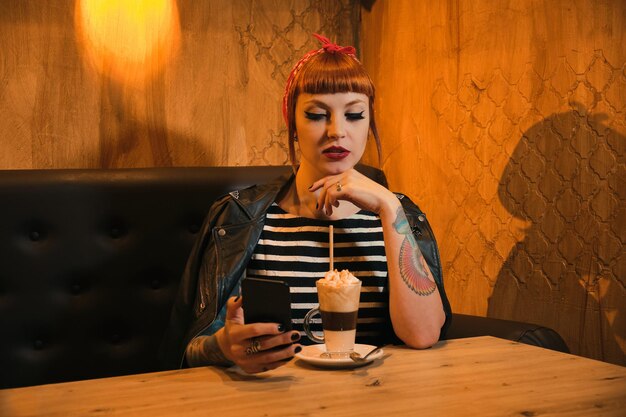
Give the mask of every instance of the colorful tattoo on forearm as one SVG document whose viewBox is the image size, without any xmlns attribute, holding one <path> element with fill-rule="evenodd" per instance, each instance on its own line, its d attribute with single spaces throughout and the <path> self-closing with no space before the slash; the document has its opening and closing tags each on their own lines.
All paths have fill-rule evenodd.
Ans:
<svg viewBox="0 0 626 417">
<path fill-rule="evenodd" d="M 400 248 L 399 264 L 400 274 L 403 280 L 410 289 L 419 295 L 424 296 L 432 294 L 436 288 L 435 282 L 430 278 L 426 262 L 413 235 L 407 219 L 402 207 L 398 207 L 397 216 L 393 224 L 396 231 L 405 236 Z"/>
</svg>

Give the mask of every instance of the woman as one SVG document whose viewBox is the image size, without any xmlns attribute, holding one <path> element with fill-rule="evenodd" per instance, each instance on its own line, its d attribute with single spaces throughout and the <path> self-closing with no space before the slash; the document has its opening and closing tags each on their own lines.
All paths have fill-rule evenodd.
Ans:
<svg viewBox="0 0 626 417">
<path fill-rule="evenodd" d="M 328 266 L 328 225 L 334 225 L 336 266 L 348 269 L 363 281 L 357 342 L 389 343 L 388 330 L 407 345 L 417 349 L 431 347 L 439 338 L 450 311 L 438 274 L 437 284 L 420 250 L 405 211 L 415 219 L 419 210 L 405 197 L 394 193 L 355 170 L 370 135 L 375 139 L 380 157 L 380 145 L 374 118 L 374 86 L 351 47 L 341 47 L 316 34 L 323 48 L 309 52 L 296 64 L 289 77 L 283 101 L 283 113 L 288 127 L 290 154 L 296 175 L 234 193 L 215 203 L 206 219 L 201 237 L 194 247 L 186 269 L 165 347 L 166 356 L 177 358 L 179 365 L 236 364 L 249 373 L 266 371 L 283 365 L 301 350 L 300 341 L 301 318 L 314 300 L 315 279 L 322 277 Z M 280 277 L 292 287 L 294 330 L 286 333 L 281 326 L 271 323 L 243 324 L 242 297 L 237 296 L 241 279 L 245 276 Z M 295 146 L 299 148 L 300 160 L 296 169 Z"/>
</svg>

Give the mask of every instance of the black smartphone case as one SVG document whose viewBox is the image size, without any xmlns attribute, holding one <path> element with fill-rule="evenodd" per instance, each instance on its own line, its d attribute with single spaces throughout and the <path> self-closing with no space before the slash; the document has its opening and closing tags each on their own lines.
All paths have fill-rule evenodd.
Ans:
<svg viewBox="0 0 626 417">
<path fill-rule="evenodd" d="M 292 330 L 291 315 L 291 305 L 289 288 L 288 284 L 283 281 L 271 280 L 255 278 L 245 278 L 242 282 L 242 299 L 244 314 L 244 319 L 246 324 L 261 322 L 265 322 L 280 323 L 285 327 L 285 331 Z"/>
</svg>

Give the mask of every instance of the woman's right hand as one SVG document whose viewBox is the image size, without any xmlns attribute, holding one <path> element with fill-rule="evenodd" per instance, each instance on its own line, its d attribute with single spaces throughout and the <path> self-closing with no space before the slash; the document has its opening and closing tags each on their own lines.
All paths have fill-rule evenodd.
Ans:
<svg viewBox="0 0 626 417">
<path fill-rule="evenodd" d="M 253 374 L 274 369 L 286 364 L 290 360 L 302 349 L 299 344 L 295 344 L 300 338 L 299 332 L 295 331 L 285 332 L 278 323 L 258 323 L 244 324 L 242 301 L 242 297 L 232 297 L 228 300 L 225 324 L 216 334 L 217 342 L 224 355 L 247 373 Z"/>
</svg>

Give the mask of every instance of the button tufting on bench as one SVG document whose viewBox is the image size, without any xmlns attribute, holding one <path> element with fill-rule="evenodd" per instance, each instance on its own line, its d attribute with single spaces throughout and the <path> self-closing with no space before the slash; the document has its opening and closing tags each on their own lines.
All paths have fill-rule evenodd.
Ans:
<svg viewBox="0 0 626 417">
<path fill-rule="evenodd" d="M 39 339 L 37 339 L 33 342 L 33 346 L 35 350 L 42 350 L 44 346 L 44 344 L 43 340 Z"/>
<path fill-rule="evenodd" d="M 72 294 L 76 295 L 81 293 L 83 288 L 79 283 L 75 283 L 71 284 L 70 290 Z"/>
<path fill-rule="evenodd" d="M 37 231 L 31 231 L 29 235 L 31 241 L 39 241 L 41 237 L 41 234 Z"/>
</svg>

